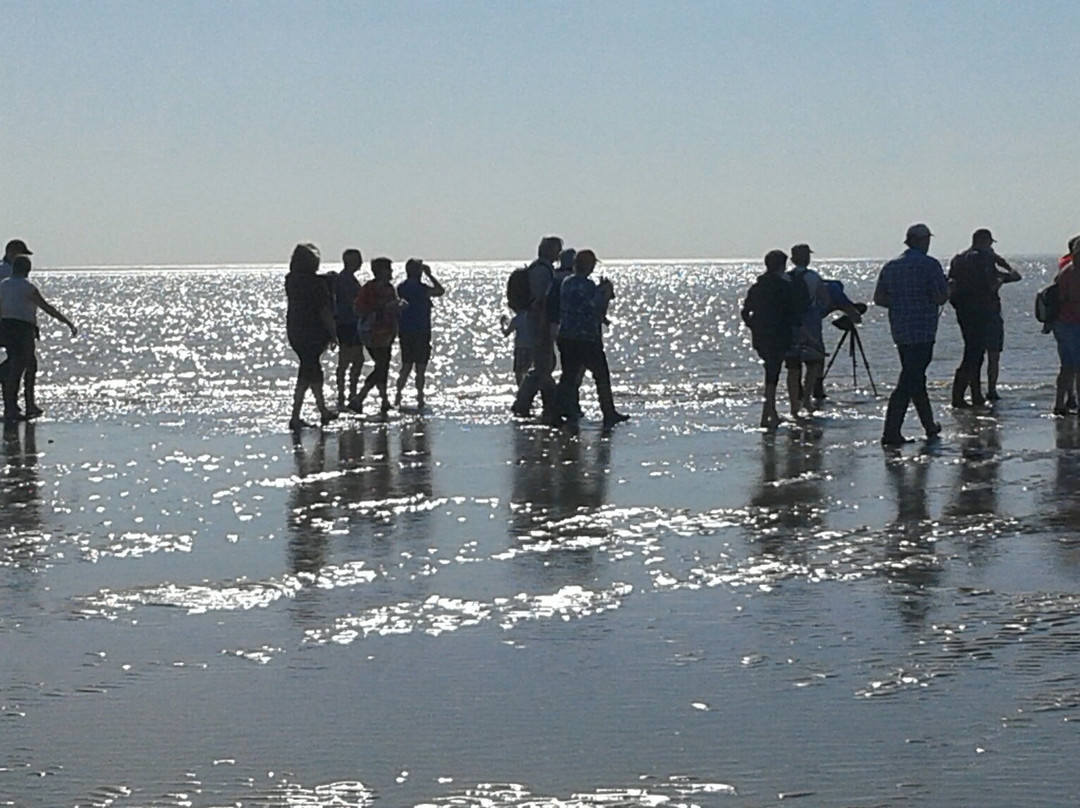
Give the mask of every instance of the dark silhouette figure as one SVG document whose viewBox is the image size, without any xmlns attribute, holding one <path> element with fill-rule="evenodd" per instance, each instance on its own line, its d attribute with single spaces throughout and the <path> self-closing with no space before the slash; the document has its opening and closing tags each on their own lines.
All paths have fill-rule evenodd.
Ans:
<svg viewBox="0 0 1080 808">
<path fill-rule="evenodd" d="M 62 313 L 46 301 L 28 277 L 32 269 L 31 259 L 26 255 L 18 255 L 13 259 L 11 276 L 0 281 L 0 346 L 6 348 L 8 356 L 7 368 L 2 378 L 4 407 L 3 417 L 5 428 L 13 426 L 21 420 L 32 418 L 42 413 L 29 407 L 24 414 L 19 411 L 17 402 L 24 376 L 32 366 L 36 368 L 37 313 L 39 309 L 68 326 L 72 337 L 77 333 L 76 326 Z"/>
<path fill-rule="evenodd" d="M 323 392 L 323 373 L 321 362 L 323 351 L 336 343 L 336 326 L 332 310 L 330 290 L 326 279 L 317 275 L 321 257 L 313 244 L 298 244 L 294 250 L 285 282 L 287 301 L 287 336 L 290 345 L 299 358 L 300 365 L 294 392 L 293 406 L 289 426 L 294 431 L 310 425 L 300 418 L 306 392 L 311 391 L 320 414 L 320 422 L 325 425 L 337 418 L 337 414 L 327 407 Z"/>
<path fill-rule="evenodd" d="M 770 430 L 775 429 L 781 421 L 776 405 L 777 386 L 785 357 L 792 343 L 793 330 L 798 322 L 801 308 L 790 279 L 784 273 L 788 258 L 782 250 L 772 250 L 765 257 L 765 271 L 749 289 L 741 309 L 741 319 L 751 332 L 753 348 L 763 360 L 765 371 L 765 388 L 760 426 Z"/>
<path fill-rule="evenodd" d="M 909 404 L 913 402 L 928 439 L 936 437 L 942 429 L 935 420 L 926 387 L 926 371 L 932 359 L 940 310 L 948 298 L 945 274 L 939 262 L 927 254 L 932 234 L 924 223 L 909 226 L 905 241 L 907 249 L 902 255 L 886 263 L 880 272 L 874 294 L 874 304 L 888 309 L 891 334 L 900 356 L 901 371 L 895 388 L 889 399 L 881 443 L 886 446 L 897 446 L 907 442 L 900 432 Z"/>
</svg>

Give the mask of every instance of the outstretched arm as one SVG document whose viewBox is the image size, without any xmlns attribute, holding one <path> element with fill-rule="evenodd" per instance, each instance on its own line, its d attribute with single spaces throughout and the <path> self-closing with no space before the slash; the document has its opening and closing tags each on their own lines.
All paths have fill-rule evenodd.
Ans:
<svg viewBox="0 0 1080 808">
<path fill-rule="evenodd" d="M 75 336 L 77 332 L 76 326 L 61 312 L 49 303 L 41 296 L 40 291 L 34 290 L 35 301 L 38 307 L 47 314 L 68 326 L 71 332 L 71 336 Z"/>
</svg>

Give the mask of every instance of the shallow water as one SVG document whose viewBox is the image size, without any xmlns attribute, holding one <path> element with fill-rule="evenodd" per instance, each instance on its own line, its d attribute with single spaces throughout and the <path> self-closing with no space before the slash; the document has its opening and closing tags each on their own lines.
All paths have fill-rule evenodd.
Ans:
<svg viewBox="0 0 1080 808">
<path fill-rule="evenodd" d="M 960 353 L 952 313 L 945 313 L 930 382 L 945 430 L 942 442 L 884 454 L 878 445 L 883 409 L 859 360 L 855 387 L 846 353 L 836 362 L 825 411 L 768 437 L 755 429 L 761 375 L 736 307 L 757 268 L 739 263 L 607 264 L 619 294 L 607 343 L 620 404 L 634 419 L 601 436 L 590 385 L 582 392 L 589 417 L 578 435 L 509 421 L 510 349 L 496 329 L 507 265 L 435 266 L 451 293 L 438 309 L 428 413 L 345 419 L 295 440 L 284 429 L 295 365 L 282 336 L 281 268 L 86 270 L 37 273 L 40 287 L 84 328 L 74 342 L 46 328 L 40 395 L 50 417 L 4 437 L 0 502 L 0 806 L 513 806 L 1062 805 L 1078 802 L 1072 763 L 1080 749 L 1080 420 L 1048 417 L 1056 355 L 1028 312 L 1052 262 L 1016 260 L 1025 282 L 1003 289 L 1008 321 L 1001 404 L 992 411 L 953 413 L 940 406 Z M 873 311 L 860 331 L 879 393 L 888 392 L 898 367 L 882 313 Z M 868 298 L 878 262 L 822 263 L 858 300 Z"/>
</svg>

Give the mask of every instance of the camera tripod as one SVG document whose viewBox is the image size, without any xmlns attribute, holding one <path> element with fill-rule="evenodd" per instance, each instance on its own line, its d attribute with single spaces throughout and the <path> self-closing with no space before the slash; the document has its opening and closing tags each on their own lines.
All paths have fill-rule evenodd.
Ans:
<svg viewBox="0 0 1080 808">
<path fill-rule="evenodd" d="M 832 323 L 844 332 L 837 345 L 822 375 L 822 381 L 826 378 L 836 359 L 846 342 L 848 346 L 848 352 L 851 357 L 853 386 L 857 386 L 857 372 L 856 349 L 861 357 L 863 365 L 869 379 L 874 396 L 878 395 L 861 339 L 855 323 L 845 316 Z"/>
</svg>

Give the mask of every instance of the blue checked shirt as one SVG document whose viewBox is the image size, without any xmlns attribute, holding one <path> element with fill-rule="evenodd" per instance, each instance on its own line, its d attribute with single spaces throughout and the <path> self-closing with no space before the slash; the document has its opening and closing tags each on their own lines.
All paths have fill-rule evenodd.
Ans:
<svg viewBox="0 0 1080 808">
<path fill-rule="evenodd" d="M 942 267 L 939 261 L 918 250 L 909 248 L 902 254 L 884 265 L 879 275 L 874 295 L 875 304 L 888 307 L 891 334 L 895 345 L 908 345 L 935 342 L 940 307 L 947 299 L 947 281 Z"/>
</svg>

